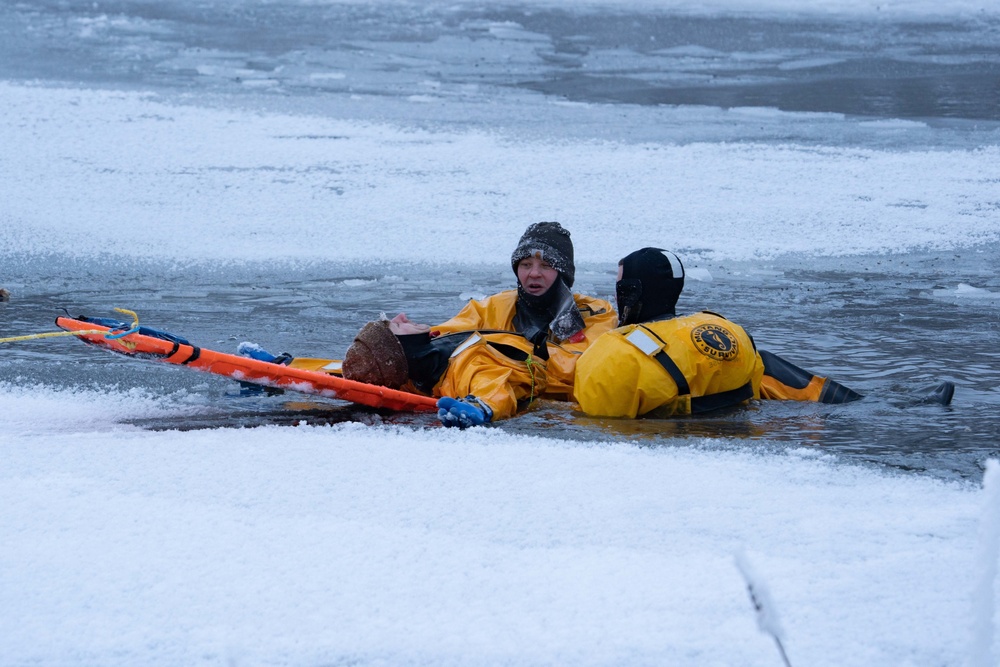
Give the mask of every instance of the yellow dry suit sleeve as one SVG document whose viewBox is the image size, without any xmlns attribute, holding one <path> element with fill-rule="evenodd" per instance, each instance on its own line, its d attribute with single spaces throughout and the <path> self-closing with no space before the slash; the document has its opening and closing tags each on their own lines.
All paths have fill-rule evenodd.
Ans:
<svg viewBox="0 0 1000 667">
<path fill-rule="evenodd" d="M 452 355 L 447 369 L 434 390 L 434 395 L 463 398 L 471 394 L 485 402 L 493 411 L 493 421 L 514 416 L 524 403 L 530 403 L 544 391 L 546 383 L 546 363 L 530 354 L 531 344 L 522 337 L 514 334 L 488 334 L 473 333 Z"/>
<path fill-rule="evenodd" d="M 432 327 L 433 331 L 438 331 L 442 334 L 464 331 L 470 331 L 491 329 L 496 330 L 512 330 L 512 324 L 517 294 L 516 290 L 509 290 L 491 296 L 481 300 L 471 300 L 463 307 L 459 313 L 442 324 Z"/>
</svg>

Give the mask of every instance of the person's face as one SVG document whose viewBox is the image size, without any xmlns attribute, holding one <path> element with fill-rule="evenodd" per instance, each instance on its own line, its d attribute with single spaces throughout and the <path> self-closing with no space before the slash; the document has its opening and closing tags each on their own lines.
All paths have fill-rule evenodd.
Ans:
<svg viewBox="0 0 1000 667">
<path fill-rule="evenodd" d="M 521 259 L 517 266 L 517 277 L 523 289 L 530 295 L 539 296 L 545 294 L 558 278 L 558 271 L 551 266 L 548 262 L 537 256 Z"/>
<path fill-rule="evenodd" d="M 396 335 L 406 335 L 429 332 L 431 326 L 421 323 L 417 323 L 410 321 L 405 313 L 400 313 L 390 320 L 389 325 L 390 331 Z"/>
</svg>

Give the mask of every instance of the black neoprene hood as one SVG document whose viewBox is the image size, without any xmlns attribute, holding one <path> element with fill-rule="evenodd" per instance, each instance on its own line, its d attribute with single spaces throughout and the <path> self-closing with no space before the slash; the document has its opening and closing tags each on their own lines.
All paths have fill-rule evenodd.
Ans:
<svg viewBox="0 0 1000 667">
<path fill-rule="evenodd" d="M 675 307 L 684 285 L 684 269 L 678 257 L 672 253 L 659 248 L 646 247 L 628 255 L 619 262 L 622 268 L 622 279 L 616 283 L 616 297 L 619 316 L 619 325 L 639 323 L 675 314 Z"/>
</svg>

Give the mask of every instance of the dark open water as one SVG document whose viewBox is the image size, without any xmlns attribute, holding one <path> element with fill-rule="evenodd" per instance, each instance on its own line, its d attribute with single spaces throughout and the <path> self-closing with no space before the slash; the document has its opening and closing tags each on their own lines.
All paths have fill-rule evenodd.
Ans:
<svg viewBox="0 0 1000 667">
<path fill-rule="evenodd" d="M 486 7 L 403 5 L 384 7 L 269 3 L 47 1 L 0 4 L 0 78 L 99 87 L 144 88 L 209 104 L 243 104 L 428 124 L 441 123 L 504 127 L 526 134 L 605 137 L 623 141 L 769 141 L 888 147 L 971 146 L 1000 143 L 1000 22 L 982 17 L 952 22 L 922 22 L 690 17 Z M 641 446 L 814 447 L 855 460 L 947 477 L 978 477 L 985 458 L 1000 455 L 1000 313 L 998 309 L 1000 250 L 996 244 L 957 252 L 825 260 L 790 257 L 763 265 L 709 266 L 713 282 L 690 281 L 680 309 L 709 308 L 745 325 L 759 345 L 870 396 L 846 407 L 773 402 L 705 419 L 623 422 L 588 420 L 555 403 L 496 426 L 506 431 L 590 440 L 629 439 Z M 458 275 L 423 266 L 287 266 L 177 267 L 153 264 L 68 263 L 60 258 L 16 258 L 1 269 L 0 282 L 19 286 L 15 299 L 0 306 L 0 336 L 46 331 L 64 306 L 73 314 L 108 315 L 115 305 L 138 310 L 144 324 L 172 331 L 206 347 L 231 351 L 243 339 L 304 356 L 341 356 L 361 324 L 383 311 L 439 322 L 460 309 L 460 294 L 488 294 L 513 285 L 504 255 L 494 267 L 471 267 Z M 437 423 L 430 416 L 392 415 L 292 396 L 242 398 L 229 380 L 114 356 L 71 341 L 7 345 L 0 356 L 0 381 L 68 386 L 140 387 L 204 399 L 187 418 L 136 422 L 146 428 L 207 428 L 225 425 L 343 421 Z M 770 106 L 790 111 L 835 112 L 855 118 L 920 118 L 927 128 L 899 137 L 866 129 L 865 123 L 825 125 L 820 118 L 767 118 L 752 122 L 654 122 L 641 111 L 661 105 Z M 569 122 L 541 122 L 531 111 L 538 94 L 601 104 L 569 109 Z M 613 266 L 579 267 L 577 289 L 607 297 Z M 953 406 L 913 405 L 913 398 L 946 378 L 958 385 Z M 393 102 L 426 91 L 425 81 L 434 79 L 450 104 L 422 106 Z M 339 104 L 355 92 L 378 97 L 378 103 Z M 955 283 L 968 283 L 989 292 L 959 294 Z M 351 71 L 350 78 L 324 77 L 322 73 Z M 628 105 L 628 117 L 615 115 L 616 105 Z"/>
<path fill-rule="evenodd" d="M 753 275 L 754 266 L 712 267 L 713 282 L 690 281 L 680 306 L 712 308 L 747 326 L 759 346 L 836 379 L 868 396 L 864 401 L 838 406 L 773 401 L 708 418 L 627 422 L 589 419 L 568 412 L 564 404 L 543 402 L 537 410 L 496 426 L 508 432 L 547 435 L 585 441 L 626 438 L 642 446 L 762 447 L 766 448 L 813 447 L 855 460 L 947 477 L 979 477 L 984 459 L 1000 455 L 1000 349 L 999 278 L 991 271 L 998 258 L 997 247 L 963 256 L 907 258 L 907 266 L 867 272 L 861 280 L 854 266 L 799 267 Z M 513 276 L 504 268 L 447 274 L 419 266 L 240 267 L 178 271 L 153 264 L 112 271 L 114 286 L 109 286 L 107 267 L 69 271 L 74 281 L 38 276 L 35 290 L 0 307 L 4 325 L 0 335 L 53 330 L 52 320 L 65 307 L 73 314 L 113 316 L 113 306 L 136 309 L 143 323 L 179 334 L 202 346 L 231 352 L 244 339 L 297 355 L 341 357 L 363 322 L 402 310 L 427 321 L 441 321 L 459 310 L 462 293 L 489 293 L 512 286 Z M 141 427 L 182 429 L 261 424 L 331 423 L 348 420 L 435 426 L 437 420 L 427 415 L 393 415 L 299 395 L 242 397 L 232 381 L 157 363 L 136 361 L 65 339 L 8 345 L 0 358 L 0 378 L 18 383 L 124 389 L 139 387 L 187 401 L 198 396 L 190 416 L 136 421 Z M 612 266 L 578 268 L 579 289 L 602 296 L 612 280 Z M 952 407 L 913 403 L 942 379 L 958 385 Z M 995 293 L 979 299 L 957 296 L 953 287 L 956 273 Z"/>
</svg>

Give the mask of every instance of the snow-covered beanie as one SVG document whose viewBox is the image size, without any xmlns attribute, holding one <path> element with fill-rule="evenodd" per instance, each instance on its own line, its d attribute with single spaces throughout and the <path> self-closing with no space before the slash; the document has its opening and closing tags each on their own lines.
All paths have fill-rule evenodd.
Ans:
<svg viewBox="0 0 1000 667">
<path fill-rule="evenodd" d="M 575 276 L 574 251 L 570 233 L 557 222 L 538 222 L 529 226 L 520 239 L 511 257 L 512 267 L 516 276 L 518 263 L 523 259 L 537 255 L 548 263 L 561 274 L 567 287 L 572 287 Z"/>
<path fill-rule="evenodd" d="M 682 263 L 674 253 L 657 248 L 647 247 L 629 254 L 619 262 L 622 268 L 622 279 L 616 283 L 616 297 L 619 316 L 619 326 L 645 322 L 675 315 L 675 307 L 684 285 L 684 269 Z"/>
</svg>

